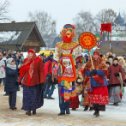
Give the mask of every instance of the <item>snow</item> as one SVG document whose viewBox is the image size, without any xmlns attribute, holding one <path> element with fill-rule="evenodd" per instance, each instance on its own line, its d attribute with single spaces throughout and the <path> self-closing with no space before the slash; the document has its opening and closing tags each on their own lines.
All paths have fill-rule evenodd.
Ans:
<svg viewBox="0 0 126 126">
<path fill-rule="evenodd" d="M 45 99 L 44 104 L 44 106 L 37 110 L 37 115 L 27 116 L 23 110 L 21 110 L 22 98 L 22 89 L 18 92 L 17 103 L 17 108 L 19 108 L 15 111 L 9 110 L 8 105 L 8 97 L 3 96 L 3 87 L 0 87 L 0 126 L 126 126 L 126 88 L 125 91 L 125 95 L 122 102 L 119 106 L 107 105 L 106 112 L 101 112 L 101 116 L 98 118 L 94 117 L 93 115 L 93 111 L 91 112 L 89 111 L 85 112 L 84 113 L 82 105 L 77 111 L 71 111 L 71 113 L 70 115 L 60 116 L 56 115 L 59 113 L 58 98 L 58 96 L 57 87 L 53 95 L 54 98 L 55 96 L 55 100 L 51 100 Z"/>
<path fill-rule="evenodd" d="M 21 32 L 22 31 L 9 31 L 5 32 L 0 32 L 0 42 L 5 42 L 10 40 L 13 41 L 15 40 L 20 36 Z"/>
</svg>

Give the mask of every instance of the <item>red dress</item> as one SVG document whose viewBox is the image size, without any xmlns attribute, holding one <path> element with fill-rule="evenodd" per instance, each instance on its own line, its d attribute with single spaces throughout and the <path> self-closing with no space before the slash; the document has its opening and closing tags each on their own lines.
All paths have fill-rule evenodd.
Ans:
<svg viewBox="0 0 126 126">
<path fill-rule="evenodd" d="M 70 108 L 74 109 L 79 108 L 79 98 L 77 94 L 75 97 L 71 97 L 70 100 Z"/>
</svg>

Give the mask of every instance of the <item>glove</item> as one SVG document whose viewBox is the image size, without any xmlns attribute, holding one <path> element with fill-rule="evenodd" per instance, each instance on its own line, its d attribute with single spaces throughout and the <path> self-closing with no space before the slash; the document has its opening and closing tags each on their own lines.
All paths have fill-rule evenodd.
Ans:
<svg viewBox="0 0 126 126">
<path fill-rule="evenodd" d="M 115 77 L 119 77 L 119 73 L 115 73 L 115 75 L 114 73 Z"/>
<path fill-rule="evenodd" d="M 93 76 L 97 74 L 97 70 L 92 70 L 91 72 L 91 76 Z"/>
</svg>

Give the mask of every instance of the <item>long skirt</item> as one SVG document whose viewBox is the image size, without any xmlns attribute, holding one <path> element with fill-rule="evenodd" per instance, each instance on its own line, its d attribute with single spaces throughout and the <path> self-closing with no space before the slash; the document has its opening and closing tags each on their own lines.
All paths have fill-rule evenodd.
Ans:
<svg viewBox="0 0 126 126">
<path fill-rule="evenodd" d="M 93 104 L 105 105 L 108 104 L 109 100 L 108 99 L 108 88 L 106 87 L 95 87 L 97 88 L 93 88 L 93 90 L 90 94 L 90 102 Z"/>
<path fill-rule="evenodd" d="M 22 109 L 26 110 L 27 111 L 32 110 L 36 110 L 36 109 L 41 107 L 41 105 L 42 107 L 44 102 L 43 97 L 43 85 L 36 85 L 38 86 L 26 87 L 28 86 L 23 86 L 23 105 Z"/>
<path fill-rule="evenodd" d="M 90 101 L 96 111 L 97 110 L 105 111 L 105 105 L 108 104 L 109 101 L 108 96 L 108 88 L 104 86 L 105 87 L 99 87 L 93 88 L 93 90 L 90 95 Z"/>
<path fill-rule="evenodd" d="M 121 102 L 121 97 L 120 96 L 121 90 L 120 86 L 116 86 L 114 87 L 110 87 L 109 94 L 110 99 L 110 103 L 117 103 Z"/>
<path fill-rule="evenodd" d="M 70 108 L 74 109 L 79 108 L 79 97 L 77 96 L 73 97 L 71 97 L 70 100 Z"/>
<path fill-rule="evenodd" d="M 90 93 L 86 92 L 88 93 L 84 93 L 84 95 L 83 106 L 91 106 L 90 99 Z"/>
</svg>

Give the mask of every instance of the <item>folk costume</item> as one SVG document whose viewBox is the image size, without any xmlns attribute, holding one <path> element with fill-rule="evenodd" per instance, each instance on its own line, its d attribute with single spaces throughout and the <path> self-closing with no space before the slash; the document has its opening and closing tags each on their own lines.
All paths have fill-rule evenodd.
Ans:
<svg viewBox="0 0 126 126">
<path fill-rule="evenodd" d="M 73 87 L 72 89 L 72 84 L 76 79 L 76 71 L 75 67 L 76 63 L 76 58 L 81 55 L 81 50 L 82 50 L 78 42 L 73 42 L 73 38 L 75 34 L 75 28 L 74 26 L 70 24 L 66 24 L 63 28 L 62 32 L 61 33 L 62 42 L 57 43 L 55 49 L 55 61 L 56 59 L 59 63 L 58 77 L 59 85 L 59 103 L 60 111 L 59 115 L 61 115 L 70 114 L 69 105 L 70 103 L 71 93 L 74 89 Z"/>
<path fill-rule="evenodd" d="M 34 50 L 32 49 L 31 48 L 28 52 L 28 56 L 24 61 L 23 65 L 20 67 L 19 74 L 20 74 L 19 77 L 19 81 L 23 86 L 23 105 L 22 109 L 24 109 L 25 110 L 27 115 L 31 115 L 31 111 L 34 113 L 32 114 L 36 114 L 36 109 L 41 107 L 43 104 L 43 90 L 44 76 L 44 72 L 43 74 L 44 68 L 43 70 L 44 66 L 44 65 L 41 57 L 37 57 Z"/>
<path fill-rule="evenodd" d="M 109 90 L 110 103 L 113 103 L 113 105 L 118 105 L 119 102 L 121 102 L 122 89 L 121 88 L 123 87 L 123 83 L 121 86 L 120 77 L 120 73 L 122 77 L 122 81 L 126 80 L 125 79 L 125 74 L 123 69 L 121 65 L 118 64 L 118 59 L 116 58 L 113 59 L 113 63 L 109 68 L 109 84 L 110 92 Z"/>
<path fill-rule="evenodd" d="M 108 104 L 108 91 L 107 86 L 108 84 L 106 79 L 107 69 L 107 68 L 104 61 L 101 59 L 99 53 L 96 51 L 95 50 L 93 57 L 94 70 L 93 68 L 92 70 L 92 65 L 90 59 L 87 63 L 85 67 L 85 75 L 89 78 L 91 87 L 90 90 L 90 102 L 93 106 L 94 110 L 95 110 L 94 114 L 97 118 L 99 115 L 99 111 L 105 111 L 105 105 Z"/>
</svg>

